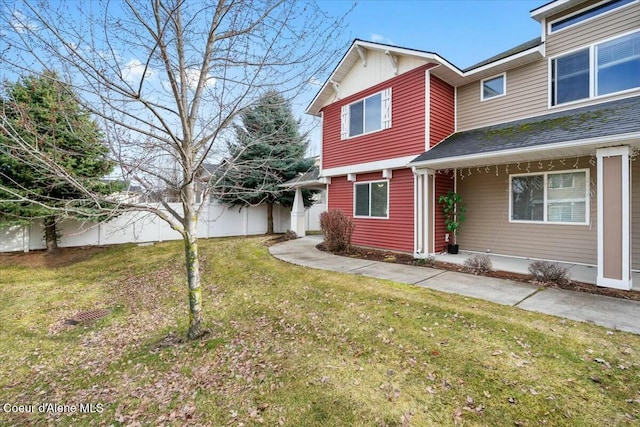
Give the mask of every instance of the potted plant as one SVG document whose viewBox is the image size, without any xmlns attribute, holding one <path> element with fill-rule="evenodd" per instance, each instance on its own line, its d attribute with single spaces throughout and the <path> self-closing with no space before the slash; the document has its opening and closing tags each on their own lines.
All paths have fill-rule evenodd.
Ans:
<svg viewBox="0 0 640 427">
<path fill-rule="evenodd" d="M 461 196 L 457 193 L 450 191 L 445 195 L 441 195 L 438 200 L 442 207 L 442 211 L 444 215 L 446 230 L 453 235 L 453 244 L 449 243 L 448 248 L 448 253 L 453 254 L 457 254 L 459 248 L 457 242 L 457 235 L 465 218 L 466 206 L 463 204 Z"/>
</svg>

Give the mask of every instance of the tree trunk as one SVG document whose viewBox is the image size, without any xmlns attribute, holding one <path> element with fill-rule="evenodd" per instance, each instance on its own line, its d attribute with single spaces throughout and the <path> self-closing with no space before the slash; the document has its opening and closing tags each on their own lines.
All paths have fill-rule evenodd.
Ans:
<svg viewBox="0 0 640 427">
<path fill-rule="evenodd" d="M 58 247 L 57 240 L 56 217 L 51 216 L 44 219 L 44 224 L 45 228 L 45 232 L 46 250 L 48 254 L 52 254 L 58 251 Z"/>
<path fill-rule="evenodd" d="M 182 190 L 184 217 L 184 230 L 183 239 L 185 247 L 185 263 L 187 275 L 187 281 L 189 300 L 189 327 L 187 335 L 188 339 L 196 339 L 207 333 L 203 325 L 202 302 L 202 294 L 200 280 L 200 266 L 198 254 L 198 246 L 197 231 L 198 219 L 195 207 L 195 191 L 194 184 L 192 183 Z"/>
<path fill-rule="evenodd" d="M 188 339 L 196 339 L 200 337 L 206 332 L 203 327 L 202 300 L 202 292 L 200 282 L 200 269 L 198 253 L 198 247 L 197 236 L 188 233 L 184 238 L 185 250 L 185 258 L 187 274 L 187 280 L 189 300 L 189 327 L 187 335 Z"/>
<path fill-rule="evenodd" d="M 267 234 L 270 235 L 274 233 L 273 218 L 273 204 L 271 203 L 267 203 Z"/>
</svg>

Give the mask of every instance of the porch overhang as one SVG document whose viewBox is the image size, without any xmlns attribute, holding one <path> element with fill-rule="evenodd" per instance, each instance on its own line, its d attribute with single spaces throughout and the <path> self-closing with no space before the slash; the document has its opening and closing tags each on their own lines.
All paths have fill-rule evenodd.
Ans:
<svg viewBox="0 0 640 427">
<path fill-rule="evenodd" d="M 431 160 L 413 161 L 409 164 L 417 169 L 446 169 L 476 167 L 491 165 L 497 165 L 563 158 L 588 156 L 595 155 L 597 149 L 625 145 L 640 149 L 640 132 L 631 133 L 564 142 L 554 143 L 525 148 L 518 148 L 457 156 L 438 158 Z"/>
<path fill-rule="evenodd" d="M 579 108 L 472 130 L 454 133 L 429 150 L 412 160 L 408 165 L 415 168 L 444 169 L 474 167 L 590 155 L 595 155 L 596 149 L 626 145 L 635 149 L 640 148 L 640 95 Z"/>
<path fill-rule="evenodd" d="M 304 188 L 309 189 L 317 189 L 319 190 L 326 189 L 326 186 L 329 182 L 330 178 L 320 176 L 319 166 L 314 166 L 311 170 L 297 177 L 279 185 L 279 187 L 290 189 Z"/>
</svg>

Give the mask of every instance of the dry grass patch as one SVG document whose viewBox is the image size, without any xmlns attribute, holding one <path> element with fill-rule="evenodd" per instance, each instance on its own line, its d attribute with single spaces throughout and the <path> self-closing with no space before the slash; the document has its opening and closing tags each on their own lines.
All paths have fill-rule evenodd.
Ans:
<svg viewBox="0 0 640 427">
<path fill-rule="evenodd" d="M 625 425 L 640 417 L 640 337 L 633 335 L 471 299 L 385 281 L 302 268 L 277 261 L 269 255 L 260 238 L 203 240 L 205 307 L 212 334 L 196 342 L 184 341 L 187 315 L 179 242 L 148 247 L 118 247 L 102 251 L 83 261 L 55 269 L 44 267 L 27 272 L 20 266 L 4 267 L 0 280 L 0 321 L 6 326 L 0 333 L 0 402 L 18 403 L 100 404 L 101 413 L 39 414 L 0 413 L 0 421 L 10 423 L 96 425 L 285 425 L 289 426 L 516 425 Z M 49 326 L 78 311 L 105 307 L 111 314 L 92 323 L 49 331 Z"/>
</svg>

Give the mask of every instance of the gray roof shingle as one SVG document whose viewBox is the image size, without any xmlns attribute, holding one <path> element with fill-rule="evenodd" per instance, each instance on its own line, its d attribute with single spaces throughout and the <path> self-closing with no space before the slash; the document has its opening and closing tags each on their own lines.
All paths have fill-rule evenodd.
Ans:
<svg viewBox="0 0 640 427">
<path fill-rule="evenodd" d="M 538 46 L 542 44 L 541 36 L 536 38 L 528 41 L 496 55 L 489 58 L 464 69 L 463 72 L 467 72 L 474 69 L 509 57 L 518 53 L 523 52 L 530 49 Z"/>
<path fill-rule="evenodd" d="M 541 146 L 549 144 L 640 132 L 640 96 L 632 97 L 545 115 L 457 133 L 450 136 L 428 151 L 415 158 L 411 163 L 470 155 Z"/>
<path fill-rule="evenodd" d="M 319 177 L 319 166 L 313 166 L 310 170 L 299 176 L 290 180 L 289 180 L 279 186 L 291 187 L 310 185 L 314 185 L 320 184 Z"/>
</svg>

